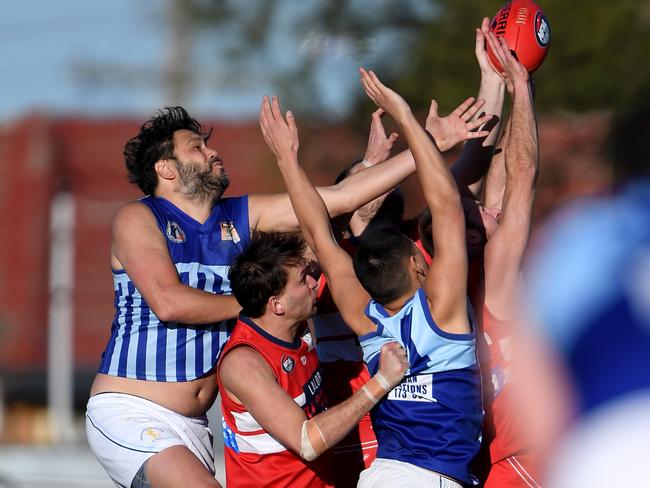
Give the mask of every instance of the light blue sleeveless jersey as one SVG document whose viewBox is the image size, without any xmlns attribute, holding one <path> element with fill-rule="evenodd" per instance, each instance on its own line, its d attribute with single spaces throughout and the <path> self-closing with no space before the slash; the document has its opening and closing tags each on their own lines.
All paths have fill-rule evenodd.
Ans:
<svg viewBox="0 0 650 488">
<path fill-rule="evenodd" d="M 424 290 L 420 289 L 395 316 L 390 316 L 382 306 L 373 300 L 366 309 L 366 315 L 378 326 L 377 331 L 359 337 L 370 373 L 374 375 L 378 370 L 381 345 L 396 340 L 406 349 L 410 367 L 402 383 L 390 392 L 372 411 L 373 426 L 378 440 L 378 458 L 394 459 L 434 471 L 467 483 L 471 482 L 469 464 L 479 450 L 482 418 L 480 371 L 477 363 L 474 334 L 449 334 L 440 329 L 431 316 Z"/>
<path fill-rule="evenodd" d="M 124 270 L 113 270 L 116 311 L 108 344 L 103 354 L 98 372 L 110 375 L 144 380 L 170 382 L 190 381 L 206 374 L 216 365 L 219 354 L 236 320 L 196 325 L 159 321 Z M 148 196 L 139 200 L 151 209 L 159 227 L 166 239 L 170 256 L 175 265 L 181 282 L 191 287 L 217 294 L 230 294 L 231 290 L 227 275 L 231 262 L 243 250 L 250 240 L 247 196 L 222 199 L 217 203 L 208 219 L 202 225 L 165 199 Z"/>
</svg>

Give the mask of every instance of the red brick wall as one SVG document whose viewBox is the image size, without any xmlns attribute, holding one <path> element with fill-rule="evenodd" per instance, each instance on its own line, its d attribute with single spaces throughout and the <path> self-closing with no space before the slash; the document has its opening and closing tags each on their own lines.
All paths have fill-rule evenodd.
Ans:
<svg viewBox="0 0 650 488">
<path fill-rule="evenodd" d="M 73 192 L 76 204 L 74 319 L 74 346 L 76 367 L 82 371 L 96 368 L 108 335 L 113 313 L 113 292 L 109 261 L 111 220 L 116 209 L 125 202 L 140 197 L 139 189 L 127 182 L 121 151 L 127 139 L 136 133 L 140 122 L 131 120 L 55 119 L 33 115 L 0 129 L 0 270 L 0 371 L 43 371 L 46 361 L 49 235 L 49 201 L 58 188 Z M 607 116 L 594 115 L 543 120 L 540 130 L 542 160 L 537 201 L 537 215 L 543 217 L 555 205 L 573 195 L 597 192 L 608 184 L 609 176 L 602 153 L 602 144 L 607 128 Z M 257 122 L 228 124 L 214 122 L 213 144 L 219 151 L 232 181 L 228 194 L 282 191 L 282 183 L 274 162 L 260 135 Z M 314 129 L 301 128 L 301 159 L 317 184 L 328 184 L 345 164 L 364 155 L 365 135 L 353 135 L 334 127 Z M 423 204 L 417 195 L 417 182 L 411 179 L 408 192 L 411 214 Z"/>
</svg>

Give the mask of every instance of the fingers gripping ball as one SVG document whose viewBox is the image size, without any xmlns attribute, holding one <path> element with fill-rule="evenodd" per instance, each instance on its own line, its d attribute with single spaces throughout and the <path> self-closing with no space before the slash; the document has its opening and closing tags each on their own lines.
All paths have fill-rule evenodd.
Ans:
<svg viewBox="0 0 650 488">
<path fill-rule="evenodd" d="M 497 37 L 503 37 L 511 50 L 515 52 L 520 63 L 531 73 L 541 65 L 548 51 L 551 38 L 550 24 L 541 8 L 531 0 L 513 0 L 502 7 L 493 18 L 490 24 L 490 31 L 494 32 Z M 487 50 L 489 59 L 498 72 L 502 72 L 502 67 L 488 45 Z"/>
</svg>

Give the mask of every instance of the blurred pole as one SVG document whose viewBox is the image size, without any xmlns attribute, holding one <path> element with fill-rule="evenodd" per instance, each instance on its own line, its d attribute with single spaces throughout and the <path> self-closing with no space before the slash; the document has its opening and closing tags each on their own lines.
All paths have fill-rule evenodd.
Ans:
<svg viewBox="0 0 650 488">
<path fill-rule="evenodd" d="M 74 365 L 73 346 L 73 304 L 74 258 L 74 232 L 75 208 L 72 193 L 62 192 L 54 196 L 51 207 L 49 290 L 48 335 L 48 416 L 53 443 L 72 442 L 75 438 L 73 418 L 73 369 Z"/>
<path fill-rule="evenodd" d="M 166 80 L 167 84 L 166 105 L 187 105 L 190 85 L 190 75 L 189 68 L 191 53 L 191 23 L 188 10 L 189 6 L 187 0 L 169 0 L 169 16 L 170 38 L 166 70 L 167 74 Z"/>
</svg>

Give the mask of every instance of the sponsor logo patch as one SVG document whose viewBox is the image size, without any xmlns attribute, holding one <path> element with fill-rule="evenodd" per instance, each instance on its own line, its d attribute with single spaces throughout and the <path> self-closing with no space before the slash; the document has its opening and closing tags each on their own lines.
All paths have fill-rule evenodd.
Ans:
<svg viewBox="0 0 650 488">
<path fill-rule="evenodd" d="M 239 450 L 237 442 L 235 433 L 230 429 L 226 422 L 222 416 L 222 427 L 224 443 L 224 446 L 231 449 L 236 453 L 239 454 L 240 450 Z"/>
<path fill-rule="evenodd" d="M 422 402 L 438 402 L 433 396 L 432 387 L 432 374 L 425 374 L 406 378 L 388 394 L 388 399 L 391 400 L 411 401 Z"/>
<path fill-rule="evenodd" d="M 171 221 L 167 221 L 166 231 L 166 235 L 169 240 L 175 243 L 183 243 L 187 240 L 184 232 L 178 223 Z"/>
<path fill-rule="evenodd" d="M 305 331 L 307 332 L 300 338 L 308 346 L 308 350 L 311 351 L 314 347 L 315 346 L 312 335 L 309 331 Z"/>
<path fill-rule="evenodd" d="M 232 221 L 225 222 L 220 222 L 221 234 L 221 241 L 229 240 L 237 243 L 241 241 L 241 239 Z"/>
</svg>

